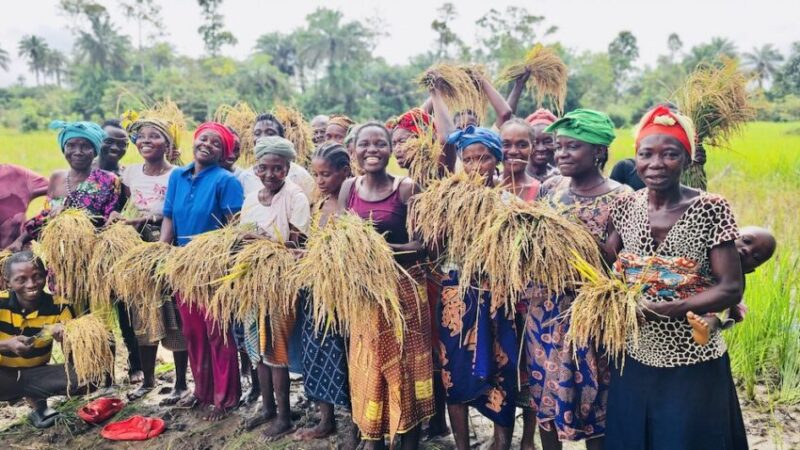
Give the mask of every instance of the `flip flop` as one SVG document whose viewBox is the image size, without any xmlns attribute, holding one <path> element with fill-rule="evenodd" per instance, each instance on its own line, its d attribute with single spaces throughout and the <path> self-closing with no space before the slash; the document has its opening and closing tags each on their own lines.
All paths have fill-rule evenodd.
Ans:
<svg viewBox="0 0 800 450">
<path fill-rule="evenodd" d="M 86 422 L 92 424 L 98 424 L 114 416 L 124 408 L 125 404 L 121 399 L 101 397 L 89 403 L 78 410 L 77 415 Z"/>
<path fill-rule="evenodd" d="M 165 429 L 165 423 L 162 419 L 158 418 L 138 416 L 134 416 L 126 420 L 109 424 L 105 426 L 101 432 L 102 437 L 109 440 L 122 441 L 140 441 L 149 439 L 160 435 Z"/>
<path fill-rule="evenodd" d="M 51 408 L 48 408 L 43 411 L 38 411 L 34 410 L 30 411 L 27 417 L 33 426 L 39 429 L 42 429 L 52 427 L 55 423 L 57 419 L 61 416 L 59 412 Z"/>
</svg>

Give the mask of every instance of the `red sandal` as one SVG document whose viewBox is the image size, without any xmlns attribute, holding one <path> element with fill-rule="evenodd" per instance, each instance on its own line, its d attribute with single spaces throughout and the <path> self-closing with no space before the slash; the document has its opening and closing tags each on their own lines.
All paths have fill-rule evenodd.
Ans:
<svg viewBox="0 0 800 450">
<path fill-rule="evenodd" d="M 79 417 L 88 423 L 96 425 L 110 418 L 119 412 L 124 408 L 125 404 L 121 399 L 101 397 L 101 398 L 96 399 L 79 409 L 77 413 Z"/>
<path fill-rule="evenodd" d="M 102 437 L 109 440 L 122 441 L 143 441 L 160 435 L 164 430 L 166 426 L 164 421 L 160 418 L 146 417 L 137 415 L 125 420 L 106 425 L 101 432 Z"/>
</svg>

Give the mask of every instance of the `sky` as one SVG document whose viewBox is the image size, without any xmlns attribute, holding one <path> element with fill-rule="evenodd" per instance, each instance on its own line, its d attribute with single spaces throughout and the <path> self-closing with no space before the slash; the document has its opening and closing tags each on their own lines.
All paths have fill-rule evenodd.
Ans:
<svg viewBox="0 0 800 450">
<path fill-rule="evenodd" d="M 545 26 L 556 25 L 559 31 L 543 41 L 560 41 L 568 47 L 579 50 L 604 51 L 619 31 L 628 30 L 636 36 L 640 50 L 639 65 L 653 64 L 659 55 L 667 53 L 667 37 L 675 31 L 684 43 L 684 50 L 717 36 L 730 38 L 741 52 L 772 42 L 785 56 L 793 41 L 800 41 L 800 0 L 678 0 L 645 2 L 641 0 L 557 0 L 493 1 L 455 0 L 458 16 L 452 25 L 456 33 L 469 44 L 474 44 L 477 36 L 475 22 L 491 8 L 501 10 L 510 5 L 524 6 L 534 14 L 546 16 Z M 251 52 L 259 35 L 274 31 L 289 32 L 303 25 L 305 16 L 321 6 L 343 10 L 346 19 L 382 18 L 387 35 L 378 42 L 374 53 L 392 63 L 405 63 L 410 56 L 432 48 L 435 35 L 429 26 L 443 0 L 224 0 L 221 10 L 227 27 L 240 40 L 237 46 L 223 48 L 223 54 L 242 59 Z M 18 41 L 26 34 L 43 36 L 51 47 L 71 53 L 73 37 L 68 28 L 69 19 L 58 12 L 58 0 L 24 0 L 7 4 L 0 19 L 0 47 L 9 53 L 12 61 L 8 72 L 0 70 L 0 86 L 13 85 L 21 74 L 29 85 L 35 81 L 25 62 L 17 56 Z M 205 52 L 197 30 L 202 20 L 196 0 L 160 0 L 168 40 L 182 54 L 197 57 Z M 137 43 L 136 23 L 128 22 L 116 8 L 117 0 L 96 0 L 109 7 L 114 23 Z"/>
</svg>

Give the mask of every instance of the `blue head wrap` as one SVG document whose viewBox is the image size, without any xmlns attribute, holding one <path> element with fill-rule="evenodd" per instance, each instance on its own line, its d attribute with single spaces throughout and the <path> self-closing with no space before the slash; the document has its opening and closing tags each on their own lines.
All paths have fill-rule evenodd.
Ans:
<svg viewBox="0 0 800 450">
<path fill-rule="evenodd" d="M 499 162 L 503 161 L 502 145 L 498 134 L 486 128 L 470 125 L 462 130 L 457 130 L 448 136 L 447 143 L 451 145 L 455 145 L 459 154 L 467 147 L 475 143 L 479 143 L 485 146 Z"/>
<path fill-rule="evenodd" d="M 57 139 L 63 154 L 66 142 L 72 138 L 83 138 L 89 141 L 92 145 L 94 149 L 95 155 L 99 154 L 102 141 L 107 137 L 106 133 L 97 123 L 81 121 L 82 122 L 68 122 L 55 120 L 51 122 L 49 126 L 50 129 L 60 129 Z"/>
</svg>

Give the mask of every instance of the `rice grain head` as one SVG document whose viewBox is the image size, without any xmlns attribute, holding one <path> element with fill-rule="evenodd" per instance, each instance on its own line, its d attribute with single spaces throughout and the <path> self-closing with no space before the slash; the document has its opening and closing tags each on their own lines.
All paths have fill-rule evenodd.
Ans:
<svg viewBox="0 0 800 450">
<path fill-rule="evenodd" d="M 113 320 L 112 293 L 114 284 L 111 275 L 116 264 L 126 253 L 142 242 L 137 232 L 133 227 L 122 222 L 113 224 L 98 234 L 89 264 L 88 275 L 88 283 L 90 294 L 90 308 L 94 316 L 111 324 Z"/>
<path fill-rule="evenodd" d="M 199 306 L 206 307 L 211 301 L 218 285 L 217 281 L 226 276 L 232 264 L 234 253 L 240 248 L 240 229 L 235 221 L 224 227 L 197 235 L 185 246 L 177 248 L 171 252 L 164 267 L 168 280 L 175 291 L 180 293 L 184 302 L 191 306 Z"/>
<path fill-rule="evenodd" d="M 628 344 L 638 346 L 640 303 L 642 284 L 628 284 L 624 279 L 612 274 L 608 275 L 604 270 L 590 263 L 575 252 L 572 262 L 575 268 L 582 274 L 583 280 L 565 316 L 570 320 L 570 326 L 566 336 L 566 342 L 570 344 L 576 354 L 579 349 L 591 346 L 598 350 L 604 350 L 609 359 L 613 360 L 624 369 L 624 359 Z"/>
<path fill-rule="evenodd" d="M 463 66 L 447 63 L 441 63 L 431 67 L 418 77 L 418 84 L 427 91 L 434 87 L 438 90 L 451 112 L 455 113 L 467 110 L 473 111 L 478 117 L 479 123 L 485 121 L 487 109 L 485 95 L 476 79 L 477 75 L 483 73 L 479 66 Z"/>
<path fill-rule="evenodd" d="M 5 278 L 2 274 L 5 270 L 5 266 L 6 262 L 13 254 L 11 251 L 3 249 L 4 250 L 0 250 L 0 291 L 1 291 L 6 289 L 6 283 Z"/>
<path fill-rule="evenodd" d="M 239 136 L 241 153 L 240 156 L 241 165 L 245 167 L 251 167 L 256 163 L 253 151 L 254 141 L 253 130 L 257 113 L 245 102 L 239 102 L 232 106 L 228 105 L 220 105 L 214 115 L 214 120 L 232 128 L 236 131 Z"/>
<path fill-rule="evenodd" d="M 717 147 L 725 147 L 731 138 L 742 131 L 744 124 L 753 119 L 755 112 L 749 101 L 749 95 L 746 88 L 748 78 L 740 71 L 736 61 L 724 57 L 722 66 L 704 65 L 697 68 L 689 77 L 685 83 L 674 95 L 679 110 L 692 119 L 696 129 L 698 142 Z"/>
<path fill-rule="evenodd" d="M 141 242 L 124 253 L 118 260 L 111 270 L 111 278 L 116 293 L 120 299 L 124 300 L 129 308 L 134 309 L 145 319 L 146 332 L 150 334 L 158 328 L 157 321 L 161 320 L 160 311 L 165 298 L 169 296 L 170 287 L 167 280 L 165 270 L 166 262 L 170 254 L 175 248 L 168 244 L 159 242 Z M 144 330 L 135 330 L 139 332 Z"/>
<path fill-rule="evenodd" d="M 295 262 L 293 255 L 284 244 L 265 239 L 246 243 L 233 258 L 233 263 L 226 276 L 218 280 L 219 285 L 206 310 L 206 316 L 215 322 L 226 337 L 234 320 L 245 324 L 252 316 L 261 320 L 265 317 L 270 319 L 282 317 L 294 311 L 296 291 L 291 279 L 291 275 Z"/>
<path fill-rule="evenodd" d="M 110 341 L 113 336 L 104 325 L 104 321 L 90 313 L 79 318 L 68 321 L 64 324 L 64 332 L 62 344 L 65 361 L 72 361 L 77 378 L 71 381 L 67 363 L 65 366 L 69 388 L 74 381 L 80 386 L 86 386 L 90 384 L 99 385 L 104 381 L 107 374 L 114 374 L 114 357 L 111 351 Z"/>
<path fill-rule="evenodd" d="M 68 208 L 48 220 L 41 232 L 41 238 L 37 250 L 48 268 L 52 271 L 59 294 L 72 304 L 77 314 L 81 315 L 87 311 L 91 295 L 89 283 L 89 268 L 96 241 L 95 228 L 90 218 L 84 210 Z"/>
<path fill-rule="evenodd" d="M 401 276 L 409 276 L 396 262 L 392 251 L 384 237 L 377 233 L 370 223 L 353 214 L 347 213 L 331 219 L 322 227 L 317 222 L 311 229 L 306 245 L 306 255 L 296 264 L 292 278 L 297 290 L 304 288 L 309 290 L 312 316 L 316 330 L 323 332 L 333 331 L 345 335 L 354 323 L 367 323 L 377 310 L 392 327 L 401 339 L 405 326 L 405 319 L 402 312 L 398 290 L 398 284 Z"/>
<path fill-rule="evenodd" d="M 293 143 L 297 154 L 296 163 L 306 168 L 310 167 L 311 157 L 315 149 L 313 141 L 313 130 L 300 111 L 290 106 L 282 104 L 277 104 L 275 108 L 274 114 L 284 127 L 285 133 L 285 138 Z"/>
<path fill-rule="evenodd" d="M 513 197 L 510 202 L 494 209 L 493 214 L 487 217 L 482 232 L 475 237 L 462 266 L 463 276 L 460 287 L 464 294 L 476 276 L 479 286 L 485 286 L 492 294 L 492 312 L 503 306 L 509 314 L 514 312 L 514 306 L 532 282 L 546 287 L 550 292 L 560 293 L 575 286 L 580 280 L 580 273 L 570 262 L 575 254 L 579 255 L 595 267 L 601 267 L 601 256 L 595 239 L 585 228 L 571 221 L 543 203 L 531 204 Z"/>
<path fill-rule="evenodd" d="M 528 83 L 528 88 L 535 93 L 537 102 L 540 106 L 546 98 L 550 98 L 555 106 L 559 116 L 563 111 L 564 103 L 566 99 L 568 75 L 568 69 L 566 65 L 554 49 L 546 47 L 541 44 L 537 44 L 527 53 L 524 61 L 507 67 L 500 75 L 500 81 L 506 83 L 511 82 L 523 76 L 528 69 L 531 73 Z"/>
<path fill-rule="evenodd" d="M 409 171 L 410 177 L 425 190 L 434 179 L 438 178 L 444 173 L 446 173 L 446 167 L 442 160 L 444 154 L 443 149 L 443 145 L 440 143 L 433 127 L 424 127 L 422 123 L 417 123 L 417 128 L 424 131 L 421 134 L 412 136 L 403 144 L 406 154 L 406 160 L 410 162 Z"/>
</svg>

